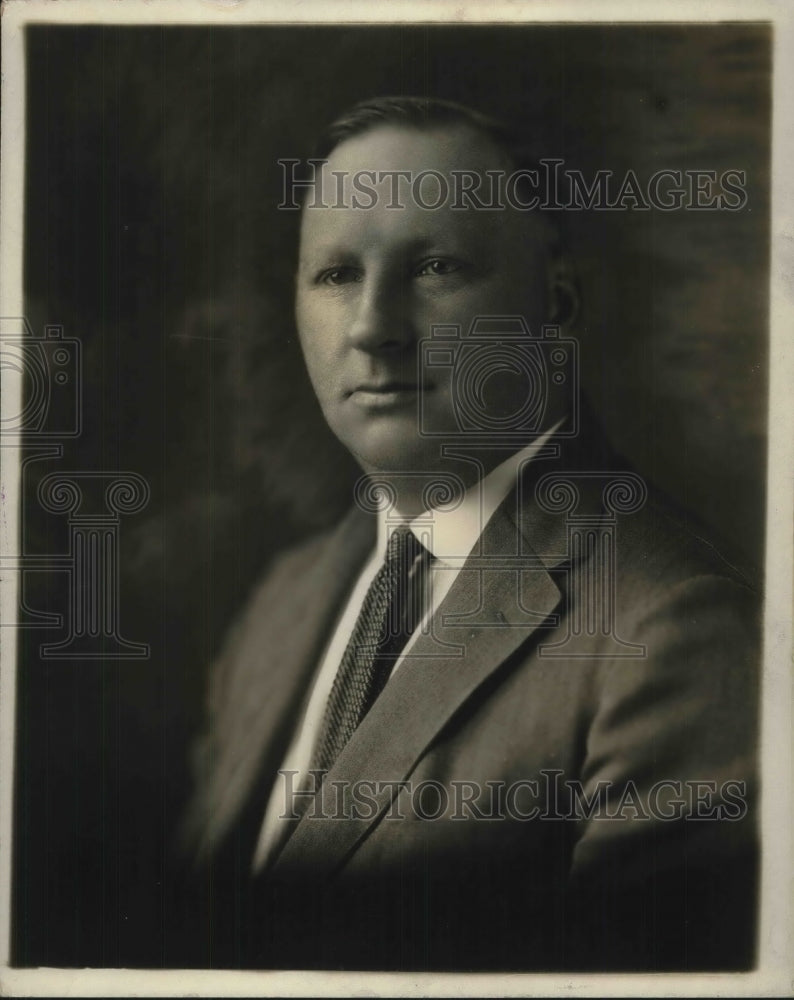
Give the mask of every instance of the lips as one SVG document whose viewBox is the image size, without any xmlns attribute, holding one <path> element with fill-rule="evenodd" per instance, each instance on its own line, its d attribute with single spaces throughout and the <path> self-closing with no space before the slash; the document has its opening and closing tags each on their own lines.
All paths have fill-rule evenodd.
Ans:
<svg viewBox="0 0 794 1000">
<path fill-rule="evenodd" d="M 355 405 L 368 412 L 402 410 L 408 407 L 412 412 L 415 408 L 420 390 L 420 386 L 415 381 L 401 380 L 362 382 L 347 394 L 347 398 Z M 422 385 L 422 393 L 430 387 Z"/>
<path fill-rule="evenodd" d="M 356 393 L 387 394 L 402 392 L 417 392 L 419 387 L 416 383 L 405 381 L 394 380 L 390 381 L 367 383 L 363 383 L 357 386 L 352 392 Z"/>
<path fill-rule="evenodd" d="M 364 394 L 372 396 L 408 393 L 428 392 L 435 388 L 435 383 L 423 378 L 420 383 L 415 377 L 404 378 L 398 377 L 375 377 L 370 379 L 366 379 L 346 390 L 343 395 L 347 398 L 357 394 Z"/>
</svg>

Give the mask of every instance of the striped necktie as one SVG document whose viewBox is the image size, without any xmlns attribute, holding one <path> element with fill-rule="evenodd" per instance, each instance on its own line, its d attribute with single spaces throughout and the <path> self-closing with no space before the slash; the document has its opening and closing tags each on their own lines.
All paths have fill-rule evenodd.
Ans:
<svg viewBox="0 0 794 1000">
<path fill-rule="evenodd" d="M 385 686 L 395 663 L 406 642 L 421 620 L 424 572 L 430 554 L 406 525 L 394 530 L 389 540 L 385 560 L 368 590 L 332 687 L 314 753 L 310 770 L 328 771 Z"/>
</svg>

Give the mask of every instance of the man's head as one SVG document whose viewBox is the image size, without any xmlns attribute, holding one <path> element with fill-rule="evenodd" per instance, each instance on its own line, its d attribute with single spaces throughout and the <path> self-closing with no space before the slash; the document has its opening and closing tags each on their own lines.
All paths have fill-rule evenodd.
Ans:
<svg viewBox="0 0 794 1000">
<path fill-rule="evenodd" d="M 420 370 L 420 344 L 438 324 L 458 327 L 465 334 L 477 316 L 522 315 L 535 335 L 544 323 L 561 322 L 570 311 L 573 292 L 559 247 L 559 233 L 544 214 L 510 207 L 455 207 L 455 198 L 441 199 L 445 180 L 453 188 L 456 172 L 484 178 L 509 175 L 521 166 L 506 130 L 477 113 L 445 102 L 397 98 L 364 103 L 332 125 L 318 154 L 327 161 L 321 176 L 324 207 L 316 207 L 310 195 L 303 209 L 297 288 L 297 326 L 309 374 L 329 425 L 366 471 L 427 473 L 439 469 L 439 433 L 454 424 L 453 388 L 454 366 Z M 481 406 L 497 415 L 517 412 L 526 400 L 528 384 L 507 367 L 480 382 Z M 565 402 L 551 385 L 546 424 L 562 415 Z M 422 420 L 417 417 L 420 384 L 422 388 Z M 418 187 L 412 182 L 423 173 L 426 177 Z"/>
</svg>

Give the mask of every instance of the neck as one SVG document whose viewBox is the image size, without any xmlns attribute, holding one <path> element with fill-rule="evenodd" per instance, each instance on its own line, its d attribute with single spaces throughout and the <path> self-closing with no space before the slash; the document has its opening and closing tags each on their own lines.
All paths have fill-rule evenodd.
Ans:
<svg viewBox="0 0 794 1000">
<path fill-rule="evenodd" d="M 369 480 L 366 493 L 369 498 L 375 495 L 380 502 L 387 501 L 390 508 L 407 520 L 411 520 L 431 508 L 438 506 L 454 505 L 455 498 L 460 497 L 497 467 L 526 446 L 528 441 L 496 448 L 482 448 L 467 446 L 449 451 L 433 470 L 411 471 L 384 470 L 362 463 L 362 467 Z M 381 496 L 377 496 L 378 487 L 382 492 Z"/>
</svg>

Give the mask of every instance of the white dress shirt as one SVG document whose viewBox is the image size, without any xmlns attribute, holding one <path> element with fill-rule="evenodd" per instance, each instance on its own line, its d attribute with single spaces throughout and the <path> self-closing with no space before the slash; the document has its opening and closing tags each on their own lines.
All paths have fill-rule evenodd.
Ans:
<svg viewBox="0 0 794 1000">
<path fill-rule="evenodd" d="M 392 674 L 399 668 L 411 646 L 442 602 L 490 518 L 515 483 L 520 470 L 530 462 L 560 425 L 560 421 L 520 451 L 511 456 L 468 490 L 454 509 L 432 508 L 413 519 L 400 520 L 393 511 L 379 514 L 376 546 L 357 579 L 324 653 L 307 701 L 302 720 L 297 729 L 271 793 L 253 862 L 253 872 L 260 871 L 276 852 L 290 825 L 288 789 L 297 790 L 306 778 L 332 686 L 370 585 L 384 561 L 389 537 L 398 526 L 407 522 L 415 534 L 432 556 L 429 585 L 425 598 L 424 616 L 392 668 Z M 282 772 L 295 772 L 287 779 Z"/>
</svg>

